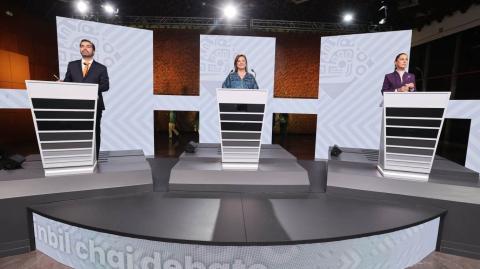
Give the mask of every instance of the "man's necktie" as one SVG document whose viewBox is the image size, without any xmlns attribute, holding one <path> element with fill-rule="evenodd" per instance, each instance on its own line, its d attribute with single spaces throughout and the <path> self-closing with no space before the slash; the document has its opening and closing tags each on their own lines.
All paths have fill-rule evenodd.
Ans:
<svg viewBox="0 0 480 269">
<path fill-rule="evenodd" d="M 90 65 L 90 63 L 84 62 L 83 65 L 84 63 L 83 72 L 83 77 L 85 77 L 88 73 Z"/>
</svg>

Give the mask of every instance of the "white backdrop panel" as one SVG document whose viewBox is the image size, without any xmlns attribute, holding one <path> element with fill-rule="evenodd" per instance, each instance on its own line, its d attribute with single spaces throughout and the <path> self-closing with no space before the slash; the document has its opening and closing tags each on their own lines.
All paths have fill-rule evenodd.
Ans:
<svg viewBox="0 0 480 269">
<path fill-rule="evenodd" d="M 245 54 L 248 61 L 248 68 L 254 70 L 256 74 L 256 79 L 260 89 L 268 90 L 269 99 L 265 111 L 264 123 L 262 135 L 262 143 L 271 143 L 271 127 L 272 117 L 271 108 L 268 104 L 273 97 L 275 58 L 275 38 L 263 37 L 237 36 L 215 35 L 200 35 L 200 42 L 200 142 L 205 143 L 220 143 L 220 129 L 218 117 L 218 108 L 216 102 L 216 89 L 221 87 L 223 82 L 228 74 L 234 67 L 233 63 L 234 59 L 237 54 Z"/>
<path fill-rule="evenodd" d="M 110 79 L 110 91 L 103 93 L 106 109 L 103 114 L 102 123 L 102 137 L 101 150 L 123 150 L 142 149 L 146 155 L 154 155 L 153 118 L 153 35 L 152 31 L 100 23 L 66 18 L 57 17 L 57 36 L 60 73 L 62 79 L 66 72 L 68 62 L 80 59 L 79 48 L 80 39 L 86 38 L 95 43 L 96 50 L 94 59 L 107 66 Z"/>
<path fill-rule="evenodd" d="M 328 147 L 335 144 L 346 147 L 369 148 L 379 149 L 381 118 L 381 110 L 379 106 L 382 101 L 381 88 L 385 74 L 393 72 L 395 56 L 402 52 L 410 54 L 411 31 L 400 31 L 363 34 L 321 37 L 319 92 L 319 107 L 317 115 L 316 158 L 328 159 Z"/>
</svg>

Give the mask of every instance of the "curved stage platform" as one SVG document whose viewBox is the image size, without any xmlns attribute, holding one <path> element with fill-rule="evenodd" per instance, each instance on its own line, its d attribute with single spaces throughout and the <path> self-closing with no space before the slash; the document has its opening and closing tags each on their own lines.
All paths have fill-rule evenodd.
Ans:
<svg viewBox="0 0 480 269">
<path fill-rule="evenodd" d="M 0 232 L 0 256 L 22 253 L 36 248 L 58 261 L 75 268 L 93 268 L 94 264 L 109 268 L 312 268 L 403 268 L 417 263 L 434 250 L 476 258 L 480 256 L 480 238 L 475 236 L 480 224 L 480 189 L 478 185 L 478 173 L 456 166 L 443 159 L 436 159 L 429 182 L 417 182 L 381 178 L 375 168 L 376 156 L 373 150 L 345 149 L 341 155 L 328 161 L 299 160 L 297 164 L 307 171 L 309 179 L 309 189 L 300 191 L 282 186 L 283 193 L 275 186 L 269 189 L 263 184 L 260 189 L 252 185 L 235 192 L 229 191 L 233 186 L 210 185 L 223 191 L 193 191 L 190 184 L 175 190 L 170 187 L 170 173 L 181 159 L 169 158 L 146 159 L 137 152 L 124 152 L 103 154 L 97 173 L 90 175 L 43 178 L 38 163 L 32 162 L 32 169 L 18 170 L 6 176 L 0 185 L 4 191 L 0 193 L 1 222 L 6 225 Z"/>
<path fill-rule="evenodd" d="M 320 194 L 247 194 L 217 193 L 153 193 L 116 197 L 67 201 L 32 207 L 34 235 L 37 249 L 65 264 L 77 268 L 91 268 L 95 263 L 111 268 L 179 268 L 312 268 L 318 265 L 337 268 L 374 268 L 381 264 L 381 268 L 403 268 L 417 263 L 436 248 L 440 219 L 445 211 L 439 208 L 403 206 L 385 202 L 346 198 L 338 195 Z"/>
</svg>

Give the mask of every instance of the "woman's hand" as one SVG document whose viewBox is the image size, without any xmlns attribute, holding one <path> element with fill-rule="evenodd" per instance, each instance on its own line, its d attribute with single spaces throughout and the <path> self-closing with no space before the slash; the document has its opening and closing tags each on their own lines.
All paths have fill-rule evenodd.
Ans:
<svg viewBox="0 0 480 269">
<path fill-rule="evenodd" d="M 414 83 L 408 83 L 404 86 L 406 86 L 410 89 L 411 89 L 415 88 Z"/>
<path fill-rule="evenodd" d="M 399 92 L 408 92 L 409 91 L 409 87 L 406 85 L 403 86 L 398 89 Z"/>
</svg>

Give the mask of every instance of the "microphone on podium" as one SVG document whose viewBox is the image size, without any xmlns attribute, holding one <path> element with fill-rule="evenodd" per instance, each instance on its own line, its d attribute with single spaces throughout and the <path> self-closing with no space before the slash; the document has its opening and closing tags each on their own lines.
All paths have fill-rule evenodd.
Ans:
<svg viewBox="0 0 480 269">
<path fill-rule="evenodd" d="M 252 70 L 251 68 L 252 74 L 253 72 L 255 79 L 256 77 L 256 73 L 253 68 Z"/>
<path fill-rule="evenodd" d="M 61 80 L 60 79 L 56 74 L 52 74 L 52 75 L 55 79 L 57 81 Z"/>
</svg>

